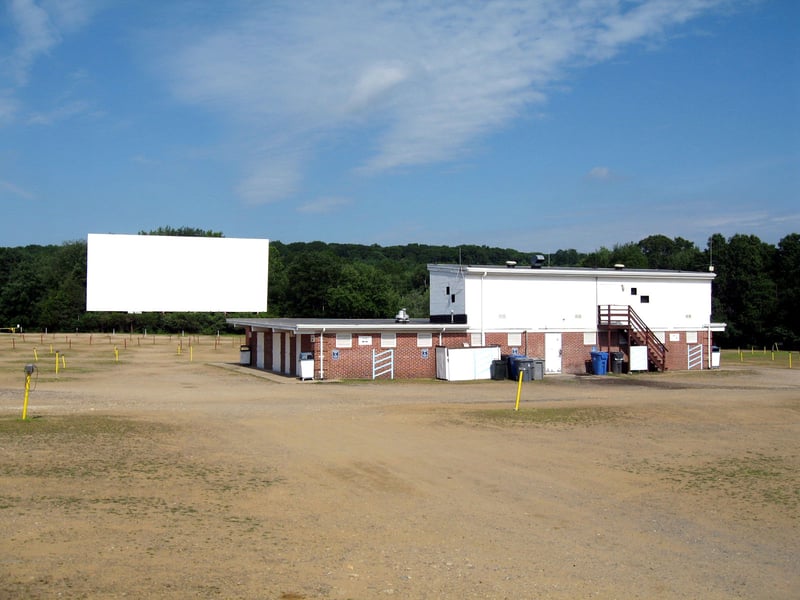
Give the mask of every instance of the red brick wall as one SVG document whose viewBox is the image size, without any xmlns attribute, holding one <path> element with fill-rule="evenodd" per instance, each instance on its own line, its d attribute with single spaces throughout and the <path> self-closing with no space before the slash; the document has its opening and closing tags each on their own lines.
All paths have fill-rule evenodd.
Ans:
<svg viewBox="0 0 800 600">
<path fill-rule="evenodd" d="M 585 362 L 590 359 L 591 346 L 584 346 L 584 337 L 582 332 L 562 332 L 562 359 L 561 372 L 566 373 L 584 373 L 586 369 Z M 512 354 L 512 350 L 516 347 L 519 354 L 534 358 L 545 359 L 545 332 L 523 332 L 522 337 L 522 345 L 513 347 L 507 344 L 508 334 L 504 332 L 486 333 L 486 344 L 500 346 L 502 355 Z"/>
<path fill-rule="evenodd" d="M 336 334 L 324 334 L 324 379 L 372 379 L 373 349 L 379 353 L 389 349 L 381 347 L 380 334 L 372 334 L 372 346 L 358 346 L 358 334 L 352 334 L 352 348 L 336 348 Z M 439 343 L 439 333 L 432 334 L 432 346 L 423 348 L 417 346 L 417 332 L 409 333 L 397 332 L 394 350 L 394 378 L 435 378 L 436 374 L 435 348 Z M 441 337 L 441 345 L 453 347 L 462 347 L 466 337 L 462 334 L 443 333 Z M 319 375 L 320 362 L 319 357 L 319 339 L 315 344 L 315 376 Z M 338 359 L 333 359 L 334 351 L 338 351 Z"/>
<path fill-rule="evenodd" d="M 409 333 L 398 332 L 396 336 L 395 359 L 395 378 L 436 378 L 435 346 L 441 345 L 452 348 L 462 347 L 471 340 L 468 334 L 454 333 L 432 334 L 432 347 L 423 348 L 417 347 L 417 332 Z M 324 354 L 324 379 L 370 379 L 372 375 L 373 350 L 380 352 L 387 349 L 380 346 L 380 334 L 362 334 L 372 336 L 372 346 L 358 346 L 358 334 L 352 334 L 352 348 L 336 348 L 336 334 L 325 333 L 323 342 Z M 580 332 L 562 332 L 562 373 L 586 373 L 592 347 L 584 345 L 584 334 Z M 281 372 L 286 372 L 284 361 L 286 344 L 290 344 L 290 373 L 295 374 L 297 370 L 297 337 L 291 337 L 281 332 L 266 331 L 264 335 L 265 367 L 270 371 L 272 364 L 272 335 L 281 335 Z M 671 370 L 685 370 L 687 366 L 688 346 L 685 332 L 680 332 L 680 341 L 670 342 L 667 333 L 667 368 Z M 545 358 L 545 332 L 524 332 L 522 336 L 521 345 L 516 347 L 519 353 L 532 358 Z M 612 352 L 623 351 L 626 365 L 629 359 L 626 341 L 616 332 L 611 332 L 610 343 L 606 332 L 598 332 L 596 348 L 600 350 Z M 300 341 L 300 352 L 314 352 L 315 365 L 314 376 L 318 379 L 320 375 L 319 335 L 311 342 L 311 335 L 303 335 Z M 487 346 L 499 346 L 502 355 L 512 354 L 512 347 L 508 345 L 508 334 L 504 332 L 486 333 L 485 340 Z M 708 364 L 708 332 L 698 332 L 698 343 L 704 346 L 704 369 Z M 247 339 L 251 348 L 251 364 L 255 364 L 256 342 L 255 335 L 249 335 Z M 334 351 L 338 351 L 338 359 L 333 359 Z M 423 357 L 423 350 L 427 350 L 427 358 Z"/>
<path fill-rule="evenodd" d="M 688 366 L 688 350 L 690 346 L 693 347 L 702 344 L 703 348 L 703 369 L 708 368 L 709 362 L 708 354 L 709 350 L 708 345 L 709 335 L 707 331 L 697 333 L 697 342 L 690 344 L 686 342 L 686 332 L 680 332 L 680 340 L 676 342 L 669 341 L 669 334 L 667 334 L 667 341 L 664 343 L 668 350 L 667 355 L 667 370 L 686 370 Z"/>
</svg>

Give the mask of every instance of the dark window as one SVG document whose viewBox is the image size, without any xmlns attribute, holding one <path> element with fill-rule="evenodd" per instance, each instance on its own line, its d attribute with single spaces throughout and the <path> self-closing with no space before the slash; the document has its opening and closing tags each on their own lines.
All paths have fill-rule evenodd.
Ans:
<svg viewBox="0 0 800 600">
<path fill-rule="evenodd" d="M 451 302 L 454 303 L 455 303 L 456 299 L 456 295 L 454 294 L 452 294 L 451 297 Z"/>
<path fill-rule="evenodd" d="M 649 295 L 642 295 L 640 298 L 641 303 L 649 303 Z"/>
<path fill-rule="evenodd" d="M 450 286 L 447 286 L 446 289 L 446 294 L 449 295 L 450 293 Z"/>
<path fill-rule="evenodd" d="M 631 290 L 631 295 L 635 296 L 636 294 L 637 296 L 637 289 L 636 287 L 632 287 Z"/>
</svg>

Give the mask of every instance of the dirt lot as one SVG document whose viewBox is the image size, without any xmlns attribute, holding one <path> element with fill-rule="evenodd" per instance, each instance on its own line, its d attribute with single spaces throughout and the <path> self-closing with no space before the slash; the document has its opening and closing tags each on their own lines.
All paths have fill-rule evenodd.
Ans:
<svg viewBox="0 0 800 600">
<path fill-rule="evenodd" d="M 515 382 L 301 382 L 237 367 L 239 339 L 109 336 L 2 336 L 0 342 L 0 598 L 243 598 L 247 599 L 486 598 L 796 598 L 800 587 L 800 370 L 726 361 L 718 371 L 593 377 L 557 376 L 523 384 L 520 411 L 514 412 Z M 24 395 L 24 365 L 33 361 L 38 356 L 26 422 L 20 419 Z"/>
</svg>

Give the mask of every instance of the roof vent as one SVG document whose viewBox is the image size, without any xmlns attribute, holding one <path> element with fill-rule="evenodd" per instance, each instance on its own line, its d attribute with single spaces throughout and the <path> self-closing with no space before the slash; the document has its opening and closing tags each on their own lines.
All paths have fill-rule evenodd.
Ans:
<svg viewBox="0 0 800 600">
<path fill-rule="evenodd" d="M 505 263 L 508 268 L 515 268 L 517 264 L 517 261 L 511 260 L 507 260 Z"/>
<path fill-rule="evenodd" d="M 614 264 L 614 269 L 619 270 L 621 270 L 625 268 L 625 265 L 621 263 L 618 263 Z"/>
<path fill-rule="evenodd" d="M 545 262 L 545 257 L 541 254 L 536 254 L 531 257 L 531 268 L 537 269 L 542 267 Z"/>
<path fill-rule="evenodd" d="M 405 308 L 401 308 L 395 317 L 395 322 L 400 323 L 407 323 L 411 320 Z"/>
</svg>

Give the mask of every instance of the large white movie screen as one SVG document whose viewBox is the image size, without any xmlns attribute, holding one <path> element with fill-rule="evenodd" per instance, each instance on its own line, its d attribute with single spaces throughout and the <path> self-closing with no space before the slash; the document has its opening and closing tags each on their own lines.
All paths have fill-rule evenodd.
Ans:
<svg viewBox="0 0 800 600">
<path fill-rule="evenodd" d="M 258 239 L 105 234 L 89 234 L 87 253 L 87 311 L 168 312 L 262 312 L 267 310 L 269 240 Z"/>
</svg>

